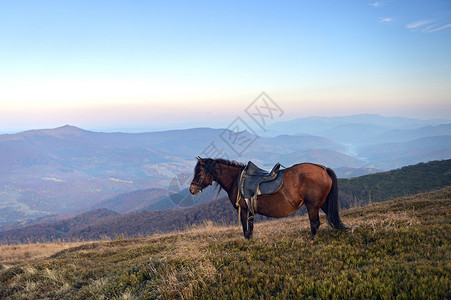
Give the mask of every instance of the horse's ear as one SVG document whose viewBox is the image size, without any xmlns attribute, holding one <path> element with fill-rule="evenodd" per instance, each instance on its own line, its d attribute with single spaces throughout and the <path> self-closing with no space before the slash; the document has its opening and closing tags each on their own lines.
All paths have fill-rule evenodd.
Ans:
<svg viewBox="0 0 451 300">
<path fill-rule="evenodd" d="M 197 158 L 199 162 L 203 167 L 204 165 L 204 163 L 202 159 L 198 156 Z"/>
</svg>

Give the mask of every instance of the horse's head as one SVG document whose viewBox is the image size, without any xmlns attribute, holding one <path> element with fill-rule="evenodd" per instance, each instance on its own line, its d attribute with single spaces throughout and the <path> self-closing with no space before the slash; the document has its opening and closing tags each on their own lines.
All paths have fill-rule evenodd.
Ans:
<svg viewBox="0 0 451 300">
<path fill-rule="evenodd" d="M 208 167 L 203 160 L 199 157 L 197 157 L 198 161 L 198 162 L 195 167 L 194 173 L 194 177 L 190 185 L 190 190 L 191 194 L 197 195 L 206 187 L 212 184 L 214 179 L 210 172 L 211 172 L 208 168 Z"/>
</svg>

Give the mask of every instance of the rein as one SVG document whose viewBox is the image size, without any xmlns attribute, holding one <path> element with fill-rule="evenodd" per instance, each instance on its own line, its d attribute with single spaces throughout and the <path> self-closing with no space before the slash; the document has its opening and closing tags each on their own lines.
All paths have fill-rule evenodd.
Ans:
<svg viewBox="0 0 451 300">
<path fill-rule="evenodd" d="M 235 205 L 238 209 L 238 224 L 240 224 L 241 220 L 241 206 L 239 204 L 242 198 L 241 195 L 241 184 L 242 177 L 245 171 L 245 167 L 240 173 L 240 175 L 239 179 L 237 183 L 238 183 L 237 198 Z"/>
<path fill-rule="evenodd" d="M 204 172 L 203 172 L 200 177 L 197 183 L 196 182 L 196 186 L 197 188 L 195 189 L 199 189 L 200 185 L 202 182 L 205 176 L 205 174 L 204 174 L 205 172 Z M 206 168 L 205 170 L 202 166 L 202 169 L 204 169 L 204 171 L 206 171 Z"/>
<path fill-rule="evenodd" d="M 235 205 L 237 207 L 238 211 L 238 224 L 240 224 L 241 220 L 241 207 L 239 204 L 242 198 L 240 186 L 241 180 L 245 171 L 245 167 L 240 173 L 239 180 L 237 180 L 237 186 L 238 184 L 237 191 L 237 199 Z M 202 165 L 201 166 L 202 170 L 204 171 L 201 175 L 196 185 L 199 187 L 201 183 L 202 183 L 206 173 L 207 173 L 214 178 L 212 179 L 217 182 L 217 177 L 215 173 L 210 171 L 206 166 Z M 248 221 L 249 223 L 249 218 Z"/>
</svg>

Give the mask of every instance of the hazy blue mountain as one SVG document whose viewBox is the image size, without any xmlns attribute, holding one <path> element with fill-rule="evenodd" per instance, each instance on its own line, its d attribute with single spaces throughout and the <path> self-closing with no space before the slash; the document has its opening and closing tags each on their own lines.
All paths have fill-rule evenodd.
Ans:
<svg viewBox="0 0 451 300">
<path fill-rule="evenodd" d="M 403 130 L 401 129 L 392 130 L 379 135 L 373 137 L 368 143 L 374 144 L 379 143 L 404 142 L 418 139 L 426 137 L 429 137 L 445 135 L 451 135 L 451 124 L 443 124 L 435 126 L 428 126 L 412 129 Z"/>
<path fill-rule="evenodd" d="M 182 132 L 173 131 L 166 133 L 135 134 L 113 133 L 109 134 L 90 132 L 71 126 L 66 126 L 49 130 L 34 130 L 12 135 L 0 135 L 0 224 L 56 213 L 77 211 L 93 204 L 126 192 L 153 187 L 165 188 L 169 180 L 181 171 L 191 171 L 194 164 L 194 157 L 202 150 L 201 138 L 207 139 L 216 135 L 218 130 L 207 130 L 207 136 L 202 129 Z M 190 150 L 183 151 L 183 146 Z"/>
<path fill-rule="evenodd" d="M 167 189 L 155 188 L 150 189 L 138 190 L 132 192 L 124 193 L 100 202 L 94 205 L 91 209 L 105 208 L 116 212 L 121 214 L 124 213 L 140 210 L 146 207 L 159 201 L 162 197 L 167 195 L 168 193 Z"/>
<path fill-rule="evenodd" d="M 414 140 L 426 137 L 430 137 L 444 135 L 451 135 L 451 124 L 443 124 L 435 126 L 428 126 L 411 129 L 396 129 L 394 130 L 387 127 L 377 125 L 365 124 L 346 124 L 321 132 L 320 135 L 334 141 L 341 143 L 354 145 L 354 146 L 370 144 L 394 142 L 402 142 Z"/>
<path fill-rule="evenodd" d="M 383 127 L 389 129 L 411 129 L 429 126 L 436 126 L 441 124 L 450 123 L 450 120 L 435 119 L 427 120 L 422 120 L 410 118 L 398 117 L 388 117 L 372 114 L 362 114 L 357 115 L 338 117 L 312 117 L 300 118 L 282 122 L 275 123 L 269 126 L 268 132 L 273 135 L 288 134 L 308 134 L 321 136 L 321 133 L 335 128 L 341 126 L 353 124 L 370 125 L 378 127 Z"/>
<path fill-rule="evenodd" d="M 363 167 L 367 164 L 360 160 L 344 154 L 335 151 L 324 149 L 320 149 L 316 150 L 312 149 L 311 150 L 295 152 L 281 156 L 281 161 L 287 162 L 287 166 L 301 162 L 309 162 L 321 164 L 330 167 L 334 168 L 343 167 L 349 167 L 356 168 Z"/>
<path fill-rule="evenodd" d="M 366 160 L 383 169 L 392 168 L 398 168 L 406 165 L 413 161 L 427 161 L 448 159 L 451 158 L 451 138 L 450 134 L 445 136 L 437 136 L 427 137 L 406 142 L 396 143 L 389 143 L 366 146 L 359 149 L 359 152 L 362 156 L 365 155 Z"/>
<path fill-rule="evenodd" d="M 105 200 L 127 192 L 152 188 L 168 189 L 169 182 L 180 173 L 192 173 L 196 157 L 215 139 L 221 148 L 219 136 L 225 133 L 224 129 L 214 129 L 204 128 L 135 134 L 121 133 L 102 133 L 86 131 L 73 126 L 64 126 L 56 129 L 33 130 L 11 135 L 0 135 L 0 225 L 51 214 L 77 212 Z"/>
<path fill-rule="evenodd" d="M 297 136 L 295 135 L 281 135 L 274 137 L 262 137 L 255 142 L 250 149 L 251 151 L 254 150 L 262 151 L 279 153 L 283 154 L 287 153 L 301 150 L 320 149 L 325 149 L 337 151 L 346 151 L 346 147 L 343 145 L 326 138 L 318 136 L 308 135 Z"/>
<path fill-rule="evenodd" d="M 188 188 L 185 188 L 177 192 L 168 193 L 164 195 L 157 201 L 147 206 L 136 210 L 139 211 L 151 211 L 190 207 L 209 202 L 219 198 L 227 196 L 227 195 L 222 189 L 218 195 L 218 187 L 209 186 L 202 191 L 199 195 L 195 196 L 190 193 Z"/>
<path fill-rule="evenodd" d="M 372 141 L 375 136 L 380 136 L 386 133 L 392 129 L 382 126 L 370 124 L 345 124 L 321 132 L 320 135 L 341 143 L 352 145 L 358 145 L 365 144 Z"/>
</svg>

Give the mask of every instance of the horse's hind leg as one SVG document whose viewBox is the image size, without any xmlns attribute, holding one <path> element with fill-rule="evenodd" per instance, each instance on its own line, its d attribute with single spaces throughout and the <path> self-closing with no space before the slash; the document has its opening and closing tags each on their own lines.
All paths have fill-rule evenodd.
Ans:
<svg viewBox="0 0 451 300">
<path fill-rule="evenodd" d="M 320 225 L 319 214 L 319 208 L 313 207 L 313 206 L 306 203 L 306 205 L 309 217 L 311 229 L 311 232 L 309 238 L 312 241 Z"/>
</svg>

